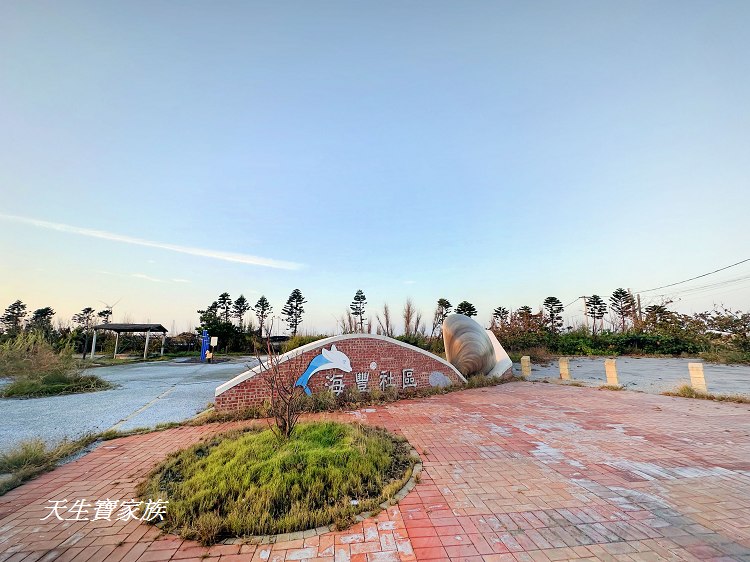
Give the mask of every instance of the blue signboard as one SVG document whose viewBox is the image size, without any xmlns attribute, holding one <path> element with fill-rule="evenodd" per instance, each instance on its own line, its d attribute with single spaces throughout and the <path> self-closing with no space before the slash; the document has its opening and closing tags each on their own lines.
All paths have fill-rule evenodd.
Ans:
<svg viewBox="0 0 750 562">
<path fill-rule="evenodd" d="M 210 340 L 209 334 L 208 334 L 207 330 L 203 330 L 201 338 L 201 348 L 200 361 L 205 363 L 206 358 L 206 354 L 209 348 Z"/>
</svg>

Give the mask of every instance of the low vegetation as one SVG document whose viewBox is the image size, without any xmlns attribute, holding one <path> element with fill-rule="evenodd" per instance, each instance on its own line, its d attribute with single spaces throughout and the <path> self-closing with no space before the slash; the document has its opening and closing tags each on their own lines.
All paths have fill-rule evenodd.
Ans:
<svg viewBox="0 0 750 562">
<path fill-rule="evenodd" d="M 619 391 L 623 391 L 626 390 L 626 387 L 622 385 L 612 385 L 606 384 L 598 387 L 599 390 Z"/>
<path fill-rule="evenodd" d="M 456 385 L 418 389 L 399 390 L 394 388 L 389 388 L 384 391 L 376 389 L 364 393 L 348 386 L 339 396 L 329 392 L 318 392 L 310 396 L 303 396 L 301 406 L 302 412 L 311 413 L 357 409 L 364 407 L 385 404 L 408 398 L 422 398 L 436 395 L 440 395 L 465 389 L 489 387 L 509 382 L 524 381 L 524 377 L 513 377 L 509 379 L 503 379 L 481 375 L 470 376 L 466 385 Z M 266 418 L 271 415 L 269 403 L 263 405 L 230 412 L 217 412 L 210 403 L 208 408 L 188 423 L 198 425 L 207 423 Z"/>
<path fill-rule="evenodd" d="M 341 529 L 350 524 L 357 513 L 377 509 L 380 504 L 392 497 L 409 479 L 415 460 L 406 441 L 379 428 L 330 422 L 299 423 L 288 440 L 281 439 L 270 429 L 253 428 L 221 435 L 170 456 L 138 487 L 140 498 L 164 499 L 170 501 L 163 529 L 211 545 L 222 537 L 272 534 L 299 531 L 332 524 Z"/>
<path fill-rule="evenodd" d="M 112 388 L 113 385 L 97 376 L 84 373 L 73 356 L 72 347 L 66 346 L 57 352 L 40 331 L 20 333 L 17 337 L 5 341 L 0 347 L 0 373 L 6 377 L 10 377 L 13 381 L 0 389 L 0 397 L 35 397 L 95 391 Z"/>
<path fill-rule="evenodd" d="M 55 446 L 49 447 L 40 439 L 27 440 L 20 443 L 6 453 L 0 453 L 0 496 L 26 481 L 54 468 L 63 460 L 79 452 L 97 440 L 97 435 L 87 435 L 77 440 L 71 441 L 66 440 Z"/>
<path fill-rule="evenodd" d="M 648 306 L 643 312 L 637 309 L 631 295 L 619 288 L 609 300 L 611 312 L 607 317 L 605 302 L 596 295 L 586 300 L 590 326 L 562 326 L 562 307 L 553 296 L 545 301 L 544 309 L 535 314 L 529 306 L 523 306 L 513 312 L 499 306 L 493 314 L 491 327 L 513 360 L 528 354 L 535 363 L 546 363 L 559 356 L 611 356 L 615 355 L 678 356 L 702 357 L 707 362 L 750 364 L 750 313 L 730 310 L 722 307 L 710 311 L 691 315 L 683 314 L 668 309 L 668 303 Z"/>
<path fill-rule="evenodd" d="M 704 392 L 696 390 L 689 384 L 682 384 L 674 390 L 662 393 L 663 395 L 708 400 L 726 402 L 742 403 L 746 404 L 750 403 L 750 397 L 736 394 L 716 394 Z"/>
<path fill-rule="evenodd" d="M 319 334 L 317 335 L 297 335 L 290 338 L 282 344 L 281 349 L 282 354 L 293 350 L 313 342 L 329 337 L 331 336 Z"/>
</svg>

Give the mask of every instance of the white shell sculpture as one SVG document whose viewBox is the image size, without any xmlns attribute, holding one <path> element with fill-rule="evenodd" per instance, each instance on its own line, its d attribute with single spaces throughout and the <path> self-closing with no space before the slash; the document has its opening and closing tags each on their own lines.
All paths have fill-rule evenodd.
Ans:
<svg viewBox="0 0 750 562">
<path fill-rule="evenodd" d="M 443 323 L 442 329 L 447 360 L 452 364 L 465 376 L 476 374 L 489 374 L 495 367 L 497 362 L 493 345 L 484 328 L 471 318 L 460 314 L 454 314 L 447 317 Z"/>
</svg>

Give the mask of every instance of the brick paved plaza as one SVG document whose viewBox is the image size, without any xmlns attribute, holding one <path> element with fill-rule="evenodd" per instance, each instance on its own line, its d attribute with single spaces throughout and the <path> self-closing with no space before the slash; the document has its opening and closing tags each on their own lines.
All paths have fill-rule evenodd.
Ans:
<svg viewBox="0 0 750 562">
<path fill-rule="evenodd" d="M 87 455 L 0 497 L 0 562 L 51 560 L 80 562 L 186 560 L 283 562 L 289 560 L 373 562 L 427 560 L 513 561 L 518 560 L 750 560 L 750 405 L 724 404 L 627 392 L 614 392 L 539 383 L 521 382 L 389 405 L 334 417 L 382 426 L 406 436 L 422 456 L 424 467 L 419 485 L 398 505 L 345 531 L 319 536 L 305 536 L 263 545 L 227 544 L 206 548 L 172 535 L 160 536 L 159 530 L 139 522 L 39 520 L 49 514 L 48 500 L 131 499 L 136 484 L 168 453 L 191 444 L 209 434 L 228 429 L 232 424 L 185 427 L 106 442 Z"/>
</svg>

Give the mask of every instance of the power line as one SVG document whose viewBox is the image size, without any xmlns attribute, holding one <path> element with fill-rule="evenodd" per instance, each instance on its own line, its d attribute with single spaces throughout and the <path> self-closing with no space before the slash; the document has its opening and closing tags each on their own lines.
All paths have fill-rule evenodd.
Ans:
<svg viewBox="0 0 750 562">
<path fill-rule="evenodd" d="M 674 286 L 681 284 L 714 274 L 747 262 L 750 262 L 750 258 L 738 262 L 719 269 L 690 278 L 685 280 L 646 290 L 634 291 L 637 293 L 644 293 L 653 291 Z"/>
<path fill-rule="evenodd" d="M 563 306 L 566 308 L 573 304 L 582 298 L 586 298 L 585 296 L 581 296 L 579 297 L 578 297 L 566 305 Z"/>
<path fill-rule="evenodd" d="M 745 275 L 743 276 L 707 284 L 678 289 L 670 292 L 654 296 L 659 296 L 666 297 L 690 293 L 696 293 L 709 291 L 744 282 L 750 280 L 750 275 Z"/>
</svg>

